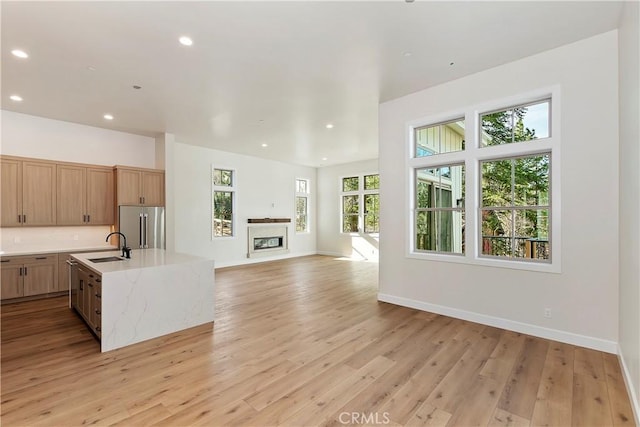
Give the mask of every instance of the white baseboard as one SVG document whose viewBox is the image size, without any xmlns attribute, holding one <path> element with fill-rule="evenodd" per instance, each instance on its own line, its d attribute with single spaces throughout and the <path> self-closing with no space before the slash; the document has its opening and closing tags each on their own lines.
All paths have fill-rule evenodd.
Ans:
<svg viewBox="0 0 640 427">
<path fill-rule="evenodd" d="M 473 322 L 509 330 L 548 339 L 593 349 L 613 354 L 617 354 L 617 343 L 615 342 L 567 332 L 500 318 L 448 307 L 395 296 L 381 293 L 378 293 L 378 300 L 398 305 L 439 314 Z"/>
<path fill-rule="evenodd" d="M 350 255 L 346 255 L 341 253 L 336 252 L 324 251 L 317 251 L 316 254 L 321 255 L 336 257 L 350 257 Z"/>
<path fill-rule="evenodd" d="M 215 262 L 215 269 L 221 268 L 237 266 L 251 264 L 267 262 L 299 257 L 309 256 L 318 254 L 314 251 L 310 252 L 298 253 L 292 253 L 281 255 L 268 257 L 258 258 L 247 258 L 243 259 L 224 262 Z"/>
<path fill-rule="evenodd" d="M 632 409 L 634 413 L 635 423 L 638 426 L 640 426 L 640 404 L 638 392 L 640 392 L 640 390 L 635 390 L 632 379 L 624 358 L 622 355 L 622 350 L 618 344 L 617 353 L 626 387 L 629 396 Z"/>
</svg>

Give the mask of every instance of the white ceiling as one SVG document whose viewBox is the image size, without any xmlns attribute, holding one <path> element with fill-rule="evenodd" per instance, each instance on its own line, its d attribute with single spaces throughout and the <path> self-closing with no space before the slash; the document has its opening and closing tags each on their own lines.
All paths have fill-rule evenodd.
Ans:
<svg viewBox="0 0 640 427">
<path fill-rule="evenodd" d="M 176 134 L 176 141 L 311 166 L 329 165 L 377 157 L 377 113 L 378 103 L 616 28 L 622 4 L 614 2 L 444 2 L 395 0 L 384 2 L 1 2 L 2 84 L 2 109 L 151 136 L 164 132 Z M 18 47 L 30 53 L 29 59 L 18 59 L 9 52 Z M 189 35 L 195 43 L 188 48 L 177 43 L 180 35 Z M 20 104 L 8 99 L 14 92 L 25 98 Z M 102 118 L 106 112 L 116 116 L 111 123 Z"/>
</svg>

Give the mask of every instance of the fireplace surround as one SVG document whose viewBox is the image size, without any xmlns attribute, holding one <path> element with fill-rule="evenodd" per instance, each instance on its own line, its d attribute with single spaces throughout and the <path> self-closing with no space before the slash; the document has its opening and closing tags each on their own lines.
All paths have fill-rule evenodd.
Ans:
<svg viewBox="0 0 640 427">
<path fill-rule="evenodd" d="M 289 253 L 288 244 L 288 227 L 285 225 L 270 225 L 266 226 L 248 226 L 248 248 L 247 257 L 250 258 L 265 256 L 272 256 L 282 254 Z"/>
</svg>

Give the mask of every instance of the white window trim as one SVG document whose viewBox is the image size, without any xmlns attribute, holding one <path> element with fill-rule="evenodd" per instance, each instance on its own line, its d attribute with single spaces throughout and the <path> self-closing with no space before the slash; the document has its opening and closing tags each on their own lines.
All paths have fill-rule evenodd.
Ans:
<svg viewBox="0 0 640 427">
<path fill-rule="evenodd" d="M 485 103 L 464 107 L 459 110 L 425 117 L 407 122 L 405 126 L 405 205 L 407 209 L 405 232 L 405 257 L 415 259 L 457 263 L 522 270 L 553 273 L 562 273 L 561 182 L 561 95 L 560 86 L 556 85 L 515 96 L 493 100 Z M 481 243 L 479 237 L 480 176 L 479 161 L 503 157 L 523 156 L 550 152 L 551 160 L 550 174 L 551 178 L 550 189 L 550 236 L 552 254 L 550 263 L 492 258 L 480 254 L 478 248 Z M 465 224 L 466 242 L 465 255 L 424 252 L 415 251 L 414 215 L 415 203 L 413 192 L 415 185 L 415 168 L 464 163 L 466 179 Z M 533 141 L 487 147 L 481 147 L 479 139 L 479 118 L 481 114 L 535 101 L 550 97 L 551 119 L 550 137 Z M 457 119 L 465 115 L 465 150 L 440 154 L 433 156 L 415 157 L 414 129 Z"/>
<path fill-rule="evenodd" d="M 231 240 L 236 238 L 238 234 L 237 231 L 237 173 L 235 168 L 218 165 L 211 165 L 211 205 L 210 203 L 211 210 L 210 216 L 211 220 L 210 222 L 211 226 L 211 236 L 212 240 Z M 216 236 L 214 233 L 215 231 L 213 227 L 214 211 L 214 192 L 217 191 L 232 192 L 232 205 L 233 209 L 232 216 L 232 236 Z M 232 172 L 232 186 L 218 186 L 214 185 L 213 177 L 215 169 L 224 170 L 228 170 Z"/>
<path fill-rule="evenodd" d="M 311 202 L 311 193 L 310 188 L 311 180 L 308 178 L 304 178 L 296 177 L 294 181 L 294 221 L 294 230 L 295 234 L 310 234 L 311 226 L 310 222 L 311 220 L 310 216 L 311 208 L 310 204 Z M 306 226 L 306 230 L 302 231 L 297 230 L 297 197 L 305 197 L 307 200 L 306 208 L 307 210 L 306 215 L 307 219 Z M 307 185 L 307 192 L 305 193 L 297 192 L 297 181 L 306 181 Z"/>
<path fill-rule="evenodd" d="M 339 199 L 340 197 L 339 206 L 340 206 L 339 233 L 345 235 L 357 236 L 362 234 L 366 234 L 374 237 L 379 236 L 379 232 L 371 233 L 364 233 L 364 195 L 369 194 L 380 194 L 380 189 L 370 190 L 364 190 L 364 176 L 379 175 L 379 172 L 365 172 L 363 173 L 357 173 L 344 175 L 339 177 Z M 344 232 L 343 221 L 344 210 L 343 201 L 343 196 L 348 196 L 351 195 L 357 195 L 359 203 L 358 220 L 358 232 Z M 343 178 L 359 177 L 359 185 L 357 190 L 347 192 L 343 191 Z"/>
</svg>

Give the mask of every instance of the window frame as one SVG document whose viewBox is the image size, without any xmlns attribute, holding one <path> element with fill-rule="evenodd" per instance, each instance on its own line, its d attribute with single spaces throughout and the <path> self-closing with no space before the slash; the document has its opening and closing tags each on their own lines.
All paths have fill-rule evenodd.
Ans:
<svg viewBox="0 0 640 427">
<path fill-rule="evenodd" d="M 405 219 L 405 256 L 409 258 L 433 261 L 441 261 L 522 270 L 556 273 L 562 273 L 561 198 L 561 119 L 560 115 L 561 95 L 560 87 L 556 85 L 513 96 L 504 97 L 476 105 L 464 106 L 456 110 L 432 115 L 405 122 L 405 156 L 406 162 L 405 185 L 405 205 L 407 209 Z M 549 153 L 551 159 L 549 171 L 550 178 L 549 197 L 549 238 L 552 254 L 550 262 L 529 261 L 518 258 L 505 259 L 481 254 L 481 187 L 480 162 L 501 159 L 522 157 Z M 464 204 L 465 226 L 465 254 L 456 254 L 416 251 L 415 246 L 416 177 L 415 170 L 452 164 L 465 164 L 465 197 Z M 549 99 L 549 136 L 529 141 L 491 146 L 483 146 L 481 139 L 481 115 L 538 102 Z M 415 129 L 456 120 L 463 116 L 465 124 L 465 150 L 445 153 L 430 156 L 416 157 Z"/>
<path fill-rule="evenodd" d="M 294 229 L 296 234 L 310 234 L 310 204 L 310 179 L 306 178 L 295 178 L 294 183 Z M 305 221 L 306 226 L 305 230 L 298 231 L 298 215 L 297 206 L 298 198 L 306 198 L 306 213 L 305 211 L 306 223 Z M 302 181 L 306 182 L 306 192 L 298 192 L 298 181 Z"/>
<path fill-rule="evenodd" d="M 339 177 L 339 204 L 340 208 L 339 233 L 343 235 L 349 235 L 356 236 L 362 234 L 374 236 L 378 236 L 380 232 L 365 232 L 365 201 L 365 195 L 378 195 L 378 204 L 380 200 L 379 172 L 369 172 L 367 173 L 359 173 L 343 175 Z M 351 214 L 358 217 L 358 231 L 344 231 L 344 196 L 357 196 L 358 204 L 358 214 Z M 350 191 L 343 191 L 343 180 L 346 178 L 358 178 L 358 189 Z M 378 189 L 365 189 L 365 176 L 378 176 Z M 380 226 L 380 209 L 378 206 L 378 230 Z"/>
<path fill-rule="evenodd" d="M 211 168 L 211 235 L 212 241 L 215 240 L 234 239 L 238 236 L 237 229 L 237 172 L 235 168 L 212 165 Z M 232 205 L 231 224 L 232 234 L 227 236 L 223 235 L 219 236 L 215 234 L 215 229 L 214 225 L 215 217 L 215 192 L 228 192 L 232 193 L 231 198 Z M 219 185 L 215 185 L 214 180 L 215 170 L 231 171 L 231 186 Z"/>
</svg>

